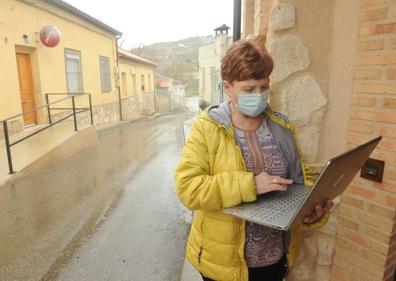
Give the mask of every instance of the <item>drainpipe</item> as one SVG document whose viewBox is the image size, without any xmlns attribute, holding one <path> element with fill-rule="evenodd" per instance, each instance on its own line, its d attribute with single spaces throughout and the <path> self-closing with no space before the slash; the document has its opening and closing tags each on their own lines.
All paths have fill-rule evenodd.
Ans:
<svg viewBox="0 0 396 281">
<path fill-rule="evenodd" d="M 120 79 L 119 66 L 118 49 L 118 39 L 120 39 L 121 35 L 122 34 L 117 34 L 116 37 L 116 41 L 115 39 L 116 45 L 116 58 L 117 70 L 117 74 L 118 86 L 117 84 L 118 91 L 119 107 L 120 121 L 123 121 L 122 110 L 122 105 L 121 96 L 120 85 L 119 77 Z"/>
<path fill-rule="evenodd" d="M 237 41 L 240 39 L 241 35 L 241 0 L 234 0 L 234 8 L 233 27 L 233 42 Z"/>
</svg>

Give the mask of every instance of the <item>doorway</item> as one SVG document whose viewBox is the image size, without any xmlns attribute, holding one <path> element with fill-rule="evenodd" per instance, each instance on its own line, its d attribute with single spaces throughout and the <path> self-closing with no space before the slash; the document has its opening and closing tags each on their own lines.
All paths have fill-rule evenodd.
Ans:
<svg viewBox="0 0 396 281">
<path fill-rule="evenodd" d="M 21 53 L 16 53 L 17 65 L 20 90 L 20 95 L 22 108 L 22 112 L 24 113 L 28 112 L 36 107 L 35 101 L 35 97 L 32 72 L 30 56 L 29 54 Z M 28 126 L 37 124 L 37 112 L 31 112 L 23 116 L 24 122 L 24 126 Z"/>
</svg>

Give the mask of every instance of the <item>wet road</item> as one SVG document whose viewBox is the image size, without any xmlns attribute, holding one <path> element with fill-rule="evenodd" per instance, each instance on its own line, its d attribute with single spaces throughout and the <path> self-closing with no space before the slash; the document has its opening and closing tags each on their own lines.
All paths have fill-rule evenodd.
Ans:
<svg viewBox="0 0 396 281">
<path fill-rule="evenodd" d="M 178 160 L 182 145 L 182 121 L 190 117 L 192 113 L 179 113 L 174 115 L 136 122 L 99 132 L 99 142 L 97 147 L 82 152 L 28 176 L 8 186 L 0 187 L 0 280 L 69 280 L 80 281 L 123 280 L 174 281 L 179 280 L 184 256 L 184 249 L 188 226 L 182 218 L 186 213 L 186 209 L 179 203 L 174 190 L 173 171 Z"/>
</svg>

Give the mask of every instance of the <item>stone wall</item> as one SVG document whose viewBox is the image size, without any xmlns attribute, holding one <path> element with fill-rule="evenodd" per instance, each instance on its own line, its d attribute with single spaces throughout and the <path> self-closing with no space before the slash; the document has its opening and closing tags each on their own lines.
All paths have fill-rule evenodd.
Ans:
<svg viewBox="0 0 396 281">
<path fill-rule="evenodd" d="M 122 98 L 122 114 L 123 120 L 131 120 L 147 114 L 154 114 L 154 93 L 147 93 L 140 96 L 131 96 Z M 95 126 L 100 126 L 120 121 L 120 111 L 119 102 L 109 103 L 97 106 L 93 106 L 93 118 Z M 91 122 L 90 115 L 90 111 L 86 111 L 77 115 L 78 126 L 88 126 Z M 54 123 L 55 122 L 60 119 L 72 113 L 71 109 L 70 111 L 65 112 L 53 115 L 52 119 Z M 67 122 L 74 123 L 73 117 L 70 117 Z M 75 106 L 80 106 L 77 102 Z"/>
<path fill-rule="evenodd" d="M 296 261 L 289 274 L 288 281 L 327 281 L 331 280 L 331 271 L 333 264 L 333 258 L 335 250 L 335 246 L 336 240 L 335 241 L 336 227 L 338 222 L 339 204 L 338 198 L 335 202 L 335 206 L 331 211 L 328 223 L 320 229 L 314 230 L 310 230 L 302 228 L 300 249 L 299 250 L 299 254 Z M 317 177 L 319 174 L 321 169 L 320 165 L 312 168 L 313 172 Z"/>
<path fill-rule="evenodd" d="M 119 102 L 115 102 L 96 106 L 92 107 L 94 125 L 99 126 L 115 122 L 120 120 L 119 113 Z M 86 111 L 76 115 L 78 127 L 85 126 L 89 125 L 91 121 L 90 116 L 90 111 Z M 58 121 L 63 118 L 64 118 L 68 115 L 72 114 L 72 109 L 64 112 L 60 113 L 51 114 L 52 123 Z M 74 121 L 73 116 L 72 116 L 62 122 L 68 122 L 72 125 Z"/>
<path fill-rule="evenodd" d="M 170 112 L 173 111 L 182 110 L 186 108 L 186 101 L 184 96 L 177 95 L 176 93 L 169 92 L 166 90 L 157 90 L 155 99 L 156 105 L 156 111 L 160 113 Z"/>
<path fill-rule="evenodd" d="M 317 161 L 320 141 L 321 129 L 328 102 L 327 82 L 328 78 L 327 74 L 325 70 L 315 71 L 318 62 L 312 60 L 312 53 L 315 48 L 326 48 L 327 42 L 323 40 L 322 45 L 313 46 L 305 44 L 304 35 L 305 31 L 298 32 L 297 25 L 296 8 L 301 14 L 305 5 L 301 3 L 293 3 L 297 1 L 274 1 L 270 14 L 269 30 L 267 42 L 267 48 L 274 60 L 274 70 L 271 76 L 271 88 L 273 92 L 271 96 L 271 104 L 276 110 L 286 114 L 295 125 L 306 161 L 311 164 Z M 305 28 L 305 24 L 301 24 L 298 28 Z M 332 2 L 323 0 L 315 2 Z M 326 63 L 326 59 L 322 59 L 322 62 Z"/>
<path fill-rule="evenodd" d="M 156 93 L 156 108 L 157 112 L 161 113 L 170 111 L 171 105 L 170 106 L 169 92 L 166 90 L 157 90 Z"/>
<path fill-rule="evenodd" d="M 335 239 L 334 239 L 337 221 L 338 207 L 335 207 L 332 211 L 329 221 L 326 225 L 318 230 L 310 230 L 302 231 L 302 238 L 298 257 L 295 266 L 291 269 L 290 274 L 287 280 L 290 281 L 323 281 L 330 280 L 331 269 L 333 262 L 333 257 L 335 249 Z"/>
<path fill-rule="evenodd" d="M 148 92 L 141 95 L 130 96 L 122 98 L 122 110 L 123 120 L 131 120 L 142 116 L 143 115 L 149 115 L 155 113 L 155 107 L 154 92 Z M 95 126 L 100 126 L 116 122 L 120 120 L 120 114 L 119 101 L 116 102 L 93 106 L 93 118 Z M 22 119 L 18 119 L 16 120 L 12 120 L 8 122 L 8 128 L 10 136 L 23 131 Z M 85 126 L 90 125 L 91 121 L 90 114 L 90 110 L 77 115 L 78 126 Z M 51 113 L 52 121 L 55 122 L 71 114 L 72 114 L 72 109 L 58 114 L 54 109 Z M 88 98 L 80 99 L 78 96 L 75 100 L 76 108 L 89 108 Z M 37 114 L 42 116 L 38 119 L 44 123 L 48 123 L 47 111 L 45 107 Z M 71 100 L 68 100 L 60 104 L 53 105 L 53 107 L 58 107 L 71 108 L 72 104 Z M 3 124 L 0 122 L 0 139 L 4 138 Z M 70 117 L 66 122 L 74 123 L 73 117 Z"/>
<path fill-rule="evenodd" d="M 142 99 L 141 104 L 142 102 L 141 109 L 141 113 L 144 114 L 152 114 L 156 111 L 155 108 L 155 93 L 153 92 L 149 93 L 145 93 L 142 95 Z"/>
<path fill-rule="evenodd" d="M 126 97 L 122 98 L 122 113 L 123 119 L 132 119 L 137 117 L 141 114 L 143 113 L 143 102 L 140 101 L 139 96 L 135 96 L 124 98 Z"/>
<path fill-rule="evenodd" d="M 336 82 L 331 80 L 335 69 L 341 69 L 351 63 L 348 59 L 344 59 L 339 53 L 337 48 L 338 42 L 334 41 L 332 37 L 339 37 L 342 29 L 345 34 L 354 33 L 352 28 L 339 27 L 334 23 L 335 19 L 336 1 L 320 0 L 306 0 L 302 1 L 292 0 L 274 0 L 269 12 L 270 16 L 268 27 L 267 42 L 266 46 L 274 61 L 274 70 L 271 76 L 271 105 L 275 110 L 286 114 L 295 125 L 304 158 L 309 165 L 319 173 L 324 163 L 330 156 L 334 156 L 333 152 L 340 153 L 346 149 L 346 139 L 348 107 L 337 115 L 328 116 L 329 112 L 333 112 L 337 107 L 337 103 L 328 103 L 333 100 L 332 84 Z M 317 230 L 307 230 L 302 232 L 300 252 L 296 262 L 290 273 L 288 280 L 293 281 L 326 281 L 330 280 L 336 241 L 335 235 L 338 222 L 339 204 L 337 198 L 335 207 L 331 213 L 330 220 L 326 226 Z M 339 136 L 338 145 L 333 144 L 331 152 L 326 151 L 324 136 L 329 132 L 325 130 L 331 130 L 330 137 Z M 349 101 L 351 83 L 344 83 L 337 90 L 345 95 L 341 98 Z M 341 77 L 338 81 L 351 80 L 352 76 L 352 68 L 347 71 L 343 71 L 345 77 Z M 354 41 L 349 39 L 350 48 Z"/>
</svg>

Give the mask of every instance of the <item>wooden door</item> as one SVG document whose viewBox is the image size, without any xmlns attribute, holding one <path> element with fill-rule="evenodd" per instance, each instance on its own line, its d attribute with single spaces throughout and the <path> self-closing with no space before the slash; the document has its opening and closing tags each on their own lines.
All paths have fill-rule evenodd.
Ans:
<svg viewBox="0 0 396 281">
<path fill-rule="evenodd" d="M 20 96 L 22 105 L 22 109 L 24 113 L 29 111 L 35 108 L 35 97 L 33 84 L 33 80 L 31 66 L 30 58 L 29 54 L 17 53 L 16 55 L 19 81 L 20 91 Z M 34 124 L 37 124 L 37 116 L 36 112 L 32 112 L 24 115 L 24 125 L 26 126 Z"/>
</svg>

